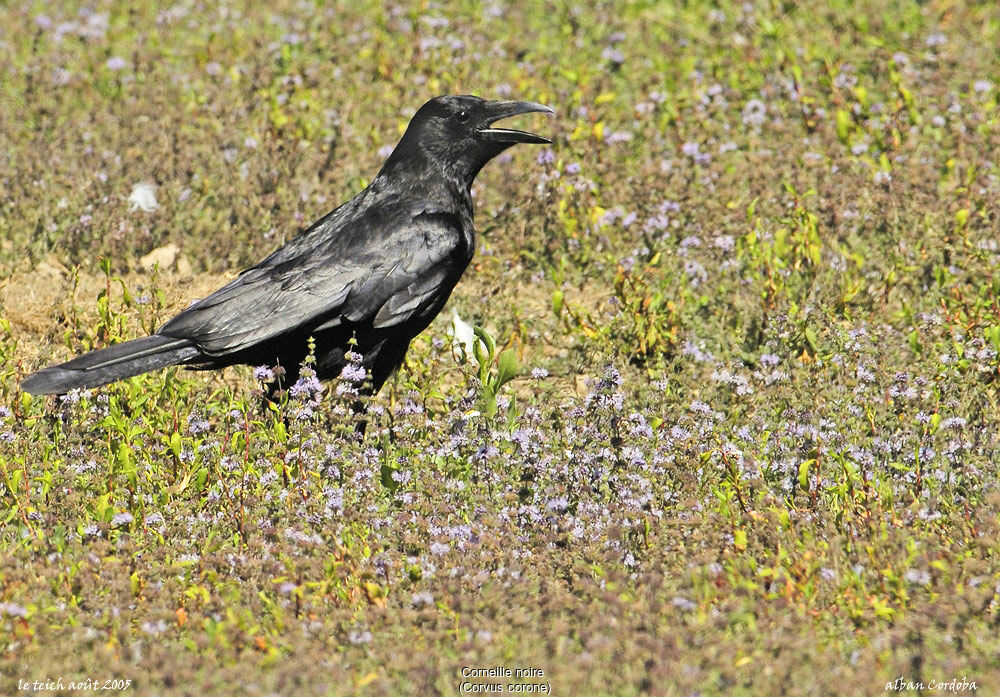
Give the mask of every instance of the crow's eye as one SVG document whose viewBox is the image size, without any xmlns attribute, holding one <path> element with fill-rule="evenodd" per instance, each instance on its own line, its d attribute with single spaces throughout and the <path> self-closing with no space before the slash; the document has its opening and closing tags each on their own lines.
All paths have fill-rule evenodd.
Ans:
<svg viewBox="0 0 1000 697">
<path fill-rule="evenodd" d="M 470 116 L 468 112 L 464 110 L 462 110 L 455 115 L 455 120 L 459 123 L 465 123 L 469 120 Z"/>
</svg>

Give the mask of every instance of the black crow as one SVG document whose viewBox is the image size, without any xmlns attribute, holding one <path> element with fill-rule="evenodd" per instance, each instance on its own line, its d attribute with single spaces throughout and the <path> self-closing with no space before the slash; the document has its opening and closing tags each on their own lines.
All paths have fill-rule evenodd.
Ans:
<svg viewBox="0 0 1000 697">
<path fill-rule="evenodd" d="M 484 100 L 474 96 L 438 96 L 417 110 L 402 138 L 370 185 L 262 261 L 217 291 L 187 308 L 150 336 L 115 345 L 36 372 L 23 380 L 22 390 L 35 394 L 62 394 L 77 388 L 92 388 L 166 366 L 179 365 L 210 370 L 236 364 L 283 366 L 285 386 L 295 383 L 311 336 L 315 343 L 315 373 L 320 380 L 337 376 L 346 365 L 345 353 L 353 349 L 363 356 L 362 366 L 370 373 L 369 393 L 377 392 L 403 359 L 411 340 L 437 316 L 474 255 L 475 239 L 470 189 L 476 175 L 487 162 L 516 143 L 550 144 L 551 140 L 531 133 L 492 126 L 497 120 L 530 112 L 553 112 L 550 108 L 533 102 Z"/>
</svg>

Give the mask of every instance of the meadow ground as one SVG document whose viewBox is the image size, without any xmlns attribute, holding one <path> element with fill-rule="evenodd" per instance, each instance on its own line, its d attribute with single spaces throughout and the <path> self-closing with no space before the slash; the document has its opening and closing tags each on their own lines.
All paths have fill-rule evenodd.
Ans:
<svg viewBox="0 0 1000 697">
<path fill-rule="evenodd" d="M 255 3 L 125 3 L 11 2 L 0 9 L 0 457 L 0 693 L 101 686 L 129 695 L 449 695 L 486 690 L 574 695 L 791 695 L 1000 692 L 1000 509 L 997 375 L 1000 346 L 998 68 L 1000 9 L 995 2 L 619 2 Z M 478 255 L 442 316 L 414 344 L 403 371 L 370 403 L 368 434 L 359 441 L 347 406 L 351 385 L 333 382 L 320 394 L 301 390 L 276 412 L 262 413 L 251 367 L 212 375 L 173 369 L 63 398 L 31 398 L 18 389 L 27 372 L 90 348 L 145 334 L 365 186 L 423 100 L 457 91 L 541 101 L 558 109 L 555 118 L 522 117 L 557 140 L 551 149 L 520 147 L 486 167 L 476 186 Z M 452 307 L 496 343 L 463 363 L 447 338 Z M 154 185 L 156 204 L 131 195 L 139 183 Z M 153 271 L 141 258 L 175 244 Z"/>
</svg>

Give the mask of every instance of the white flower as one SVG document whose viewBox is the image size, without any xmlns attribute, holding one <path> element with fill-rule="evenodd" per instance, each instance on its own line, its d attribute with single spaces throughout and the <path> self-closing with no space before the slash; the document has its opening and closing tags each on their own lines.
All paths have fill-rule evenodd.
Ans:
<svg viewBox="0 0 1000 697">
<path fill-rule="evenodd" d="M 453 308 L 453 315 L 451 331 L 453 347 L 457 350 L 461 348 L 464 352 L 467 359 L 472 359 L 474 356 L 474 345 L 477 340 L 474 330 L 472 326 L 460 318 L 456 309 Z M 485 354 L 486 346 L 482 345 L 482 349 Z M 481 344 L 482 340 L 478 340 Z"/>
<path fill-rule="evenodd" d="M 140 209 L 145 212 L 151 212 L 156 210 L 159 206 L 155 196 L 157 186 L 148 182 L 139 182 L 134 185 L 128 199 L 130 206 L 130 210 Z"/>
</svg>

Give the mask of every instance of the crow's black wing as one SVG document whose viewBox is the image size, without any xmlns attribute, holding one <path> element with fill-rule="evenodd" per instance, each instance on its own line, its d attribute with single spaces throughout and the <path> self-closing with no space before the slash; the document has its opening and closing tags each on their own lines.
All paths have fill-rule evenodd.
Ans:
<svg viewBox="0 0 1000 697">
<path fill-rule="evenodd" d="M 216 292 L 191 306 L 159 329 L 162 335 L 190 340 L 207 355 L 216 357 L 235 353 L 295 331 L 317 331 L 346 323 L 367 323 L 373 327 L 392 326 L 427 311 L 435 302 L 441 283 L 467 262 L 458 251 L 463 246 L 462 221 L 454 214 L 423 211 L 401 215 L 386 211 L 347 217 L 341 230 L 324 229 L 322 222 Z"/>
</svg>

